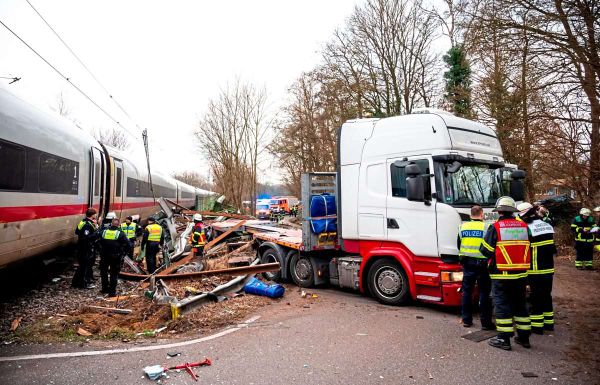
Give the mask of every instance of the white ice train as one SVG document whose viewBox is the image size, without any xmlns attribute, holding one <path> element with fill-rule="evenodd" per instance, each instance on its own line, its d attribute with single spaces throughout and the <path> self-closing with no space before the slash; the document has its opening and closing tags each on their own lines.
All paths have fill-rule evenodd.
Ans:
<svg viewBox="0 0 600 385">
<path fill-rule="evenodd" d="M 104 145 L 66 119 L 49 114 L 34 107 L 0 87 L 0 267 L 43 253 L 75 241 L 74 229 L 88 207 L 92 206 L 97 209 L 100 217 L 113 210 L 121 220 L 130 215 L 144 219 L 159 209 L 151 191 L 145 159 L 136 159 L 116 149 Z M 166 176 L 152 172 L 152 182 L 155 197 L 166 197 L 185 207 L 193 207 L 197 197 L 207 197 L 214 193 L 193 187 Z"/>
</svg>

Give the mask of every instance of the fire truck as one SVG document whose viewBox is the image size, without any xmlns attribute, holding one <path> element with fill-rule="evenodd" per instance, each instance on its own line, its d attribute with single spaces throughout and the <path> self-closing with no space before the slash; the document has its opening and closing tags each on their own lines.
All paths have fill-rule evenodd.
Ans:
<svg viewBox="0 0 600 385">
<path fill-rule="evenodd" d="M 273 280 L 292 280 L 301 287 L 329 284 L 362 292 L 386 304 L 399 305 L 415 300 L 450 306 L 460 306 L 462 273 L 458 260 L 457 235 L 461 222 L 469 220 L 470 207 L 477 204 L 483 207 L 487 222 L 495 219 L 492 210 L 498 197 L 509 195 L 518 201 L 523 199 L 525 173 L 504 161 L 501 146 L 494 130 L 482 124 L 454 116 L 444 111 L 425 109 L 407 115 L 378 119 L 355 119 L 342 124 L 338 139 L 338 171 L 329 173 L 314 172 L 302 175 L 302 230 L 281 228 L 259 221 L 247 221 L 243 229 L 252 234 L 258 243 L 258 254 L 263 262 L 280 262 L 281 270 L 266 277 Z M 336 204 L 327 206 L 325 212 L 312 210 L 320 198 Z M 222 232 L 237 224 L 232 220 L 214 224 L 216 230 Z"/>
</svg>

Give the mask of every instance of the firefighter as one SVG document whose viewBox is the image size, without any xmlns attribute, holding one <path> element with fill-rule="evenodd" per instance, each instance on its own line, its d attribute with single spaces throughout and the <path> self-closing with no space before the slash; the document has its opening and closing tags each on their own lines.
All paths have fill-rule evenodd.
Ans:
<svg viewBox="0 0 600 385">
<path fill-rule="evenodd" d="M 593 213 L 587 208 L 582 208 L 578 216 L 575 217 L 571 225 L 571 228 L 575 236 L 575 240 L 576 258 L 575 265 L 577 269 L 587 269 L 591 270 L 593 267 L 593 263 L 594 235 L 591 231 L 594 226 L 594 220 L 591 215 Z"/>
<path fill-rule="evenodd" d="M 156 223 L 156 219 L 152 216 L 148 218 L 148 224 L 143 233 L 141 246 L 145 251 L 146 266 L 148 273 L 153 274 L 156 269 L 156 256 L 160 247 L 164 241 L 164 233 L 162 227 Z"/>
<path fill-rule="evenodd" d="M 94 244 L 98 237 L 97 228 L 97 221 L 96 217 L 97 211 L 93 208 L 88 208 L 86 211 L 86 217 L 79 222 L 75 230 L 75 234 L 78 236 L 77 249 L 77 253 L 78 267 L 72 279 L 72 287 L 91 289 L 95 287 L 95 286 L 91 284 L 91 273 L 87 271 L 92 269 L 95 252 L 94 248 Z"/>
<path fill-rule="evenodd" d="M 137 223 L 133 222 L 132 216 L 127 216 L 124 223 L 121 224 L 121 229 L 124 233 L 132 246 L 129 249 L 128 256 L 133 260 L 133 253 L 137 235 L 138 229 Z"/>
<path fill-rule="evenodd" d="M 477 282 L 479 288 L 479 296 L 480 318 L 482 330 L 493 330 L 494 326 L 492 322 L 492 306 L 490 297 L 491 289 L 491 282 L 487 268 L 487 259 L 479 250 L 487 227 L 483 220 L 483 210 L 480 205 L 476 205 L 471 208 L 471 221 L 462 223 L 457 239 L 457 244 L 459 251 L 459 259 L 463 269 L 462 292 L 462 309 L 461 313 L 462 321 L 464 327 L 471 327 L 473 322 L 472 313 L 472 296 L 474 287 Z"/>
<path fill-rule="evenodd" d="M 192 251 L 194 256 L 202 256 L 204 247 L 206 243 L 206 237 L 204 229 L 204 226 L 202 222 L 202 215 L 198 213 L 193 215 L 194 226 L 193 231 L 191 239 L 192 247 Z"/>
<path fill-rule="evenodd" d="M 543 334 L 544 330 L 550 331 L 554 330 L 554 317 L 551 291 L 552 290 L 554 269 L 554 257 L 557 251 L 554 241 L 554 228 L 538 216 L 539 211 L 537 206 L 532 206 L 528 204 L 530 208 L 524 209 L 521 203 L 518 207 L 521 211 L 519 215 L 528 226 L 531 237 L 531 263 L 528 272 L 528 281 L 530 288 L 531 313 L 530 315 L 532 332 L 538 334 Z"/>
<path fill-rule="evenodd" d="M 102 288 L 101 292 L 112 297 L 116 296 L 116 289 L 123 256 L 131 249 L 131 244 L 124 231 L 121 230 L 119 219 L 114 217 L 109 228 L 102 230 L 100 238 L 101 246 L 100 271 Z"/>
<path fill-rule="evenodd" d="M 514 199 L 505 196 L 498 199 L 494 211 L 498 212 L 500 217 L 487 231 L 479 251 L 488 259 L 488 267 L 492 284 L 493 299 L 496 315 L 496 328 L 498 335 L 488 341 L 491 346 L 511 351 L 510 339 L 514 334 L 513 322 L 517 330 L 517 335 L 514 342 L 530 349 L 529 337 L 531 332 L 531 324 L 526 305 L 526 289 L 527 271 L 530 266 L 530 243 L 528 227 L 525 222 L 516 220 L 513 215 L 517 210 Z"/>
</svg>

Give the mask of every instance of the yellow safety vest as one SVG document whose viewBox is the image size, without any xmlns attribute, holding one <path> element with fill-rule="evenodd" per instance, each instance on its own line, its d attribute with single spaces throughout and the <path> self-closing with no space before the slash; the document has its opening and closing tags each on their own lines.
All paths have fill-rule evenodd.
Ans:
<svg viewBox="0 0 600 385">
<path fill-rule="evenodd" d="M 483 259 L 487 259 L 479 250 L 482 242 L 485 235 L 486 225 L 483 221 L 471 221 L 462 223 L 459 234 L 461 241 L 461 246 L 459 252 L 460 256 Z"/>
<path fill-rule="evenodd" d="M 136 236 L 136 229 L 137 227 L 135 222 L 131 222 L 131 224 L 127 225 L 127 223 L 125 223 L 121 224 L 121 229 L 129 239 L 135 238 Z"/>
<path fill-rule="evenodd" d="M 108 240 L 116 240 L 119 238 L 120 232 L 119 230 L 113 230 L 107 229 L 102 232 L 102 238 Z"/>
<path fill-rule="evenodd" d="M 160 242 L 161 237 L 162 233 L 162 228 L 160 225 L 156 224 L 151 224 L 146 227 L 147 231 L 148 229 L 149 235 L 147 240 L 153 242 Z"/>
</svg>

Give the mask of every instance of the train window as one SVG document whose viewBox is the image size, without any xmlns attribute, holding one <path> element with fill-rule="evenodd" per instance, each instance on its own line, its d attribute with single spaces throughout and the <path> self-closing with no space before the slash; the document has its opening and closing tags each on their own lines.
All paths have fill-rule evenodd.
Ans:
<svg viewBox="0 0 600 385">
<path fill-rule="evenodd" d="M 25 162 L 26 157 L 24 148 L 2 141 L 0 141 L 0 189 L 5 190 L 21 190 L 24 188 L 25 178 Z"/>
<path fill-rule="evenodd" d="M 76 195 L 78 192 L 78 173 L 79 163 L 50 154 L 42 153 L 40 156 L 39 181 L 39 191 L 44 192 L 62 194 L 72 194 Z"/>
<path fill-rule="evenodd" d="M 99 196 L 100 194 L 100 190 L 101 170 L 101 166 L 100 161 L 96 160 L 95 159 L 94 170 L 94 196 Z"/>
<path fill-rule="evenodd" d="M 122 185 L 122 168 L 118 167 L 117 166 L 116 179 L 116 189 L 115 196 L 117 197 L 121 197 Z"/>
</svg>

